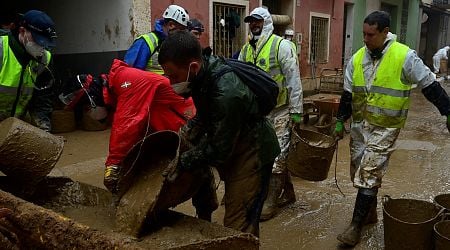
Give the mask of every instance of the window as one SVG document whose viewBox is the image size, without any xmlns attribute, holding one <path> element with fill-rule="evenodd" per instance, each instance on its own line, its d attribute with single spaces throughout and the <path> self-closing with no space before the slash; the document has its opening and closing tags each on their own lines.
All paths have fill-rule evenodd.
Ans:
<svg viewBox="0 0 450 250">
<path fill-rule="evenodd" d="M 312 13 L 311 16 L 310 39 L 310 55 L 309 59 L 311 64 L 324 63 L 328 62 L 329 51 L 328 46 L 329 48 L 329 24 L 330 20 L 329 15 L 320 14 L 316 13 Z"/>
<path fill-rule="evenodd" d="M 214 2 L 213 7 L 213 29 L 214 33 L 213 38 L 213 48 L 214 54 L 226 57 L 230 57 L 241 49 L 244 44 L 245 40 L 245 25 L 243 22 L 245 15 L 245 6 L 225 4 L 219 3 Z"/>
</svg>

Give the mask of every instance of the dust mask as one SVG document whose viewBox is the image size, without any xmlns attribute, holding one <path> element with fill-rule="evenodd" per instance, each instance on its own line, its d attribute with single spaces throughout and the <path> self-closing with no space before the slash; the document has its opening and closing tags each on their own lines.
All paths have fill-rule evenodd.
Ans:
<svg viewBox="0 0 450 250">
<path fill-rule="evenodd" d="M 23 42 L 26 52 L 36 59 L 38 59 L 44 56 L 45 51 L 44 47 L 39 45 L 30 39 L 29 36 L 32 34 L 28 31 L 27 30 L 23 36 Z"/>
<path fill-rule="evenodd" d="M 191 68 L 192 62 L 189 66 L 189 68 L 187 76 L 186 81 L 177 83 L 171 85 L 174 91 L 179 95 L 185 95 L 189 93 L 190 93 L 191 89 L 190 90 L 189 85 L 192 83 L 189 81 L 190 71 Z"/>
</svg>

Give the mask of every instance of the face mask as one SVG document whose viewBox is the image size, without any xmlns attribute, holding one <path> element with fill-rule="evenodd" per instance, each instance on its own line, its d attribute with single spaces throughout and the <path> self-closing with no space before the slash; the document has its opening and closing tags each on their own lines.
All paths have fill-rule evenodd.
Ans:
<svg viewBox="0 0 450 250">
<path fill-rule="evenodd" d="M 43 56 L 45 51 L 43 47 L 39 45 L 30 39 L 28 38 L 30 33 L 28 32 L 26 32 L 23 39 L 25 41 L 23 41 L 25 49 L 31 56 L 37 59 L 41 58 Z"/>
<path fill-rule="evenodd" d="M 190 93 L 191 89 L 190 90 L 189 86 L 191 82 L 189 81 L 190 71 L 190 70 L 192 63 L 189 66 L 189 68 L 187 76 L 186 81 L 177 83 L 171 85 L 175 92 L 176 93 L 180 95 L 184 95 Z"/>
</svg>

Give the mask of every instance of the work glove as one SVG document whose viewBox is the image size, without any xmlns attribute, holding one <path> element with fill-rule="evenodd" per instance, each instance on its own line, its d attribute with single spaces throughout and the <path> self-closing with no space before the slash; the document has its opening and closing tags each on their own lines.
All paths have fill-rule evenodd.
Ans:
<svg viewBox="0 0 450 250">
<path fill-rule="evenodd" d="M 447 118 L 447 128 L 450 133 L 450 115 L 448 115 Z"/>
<path fill-rule="evenodd" d="M 121 176 L 121 173 L 122 167 L 118 165 L 110 165 L 105 168 L 104 177 L 104 185 L 111 193 L 116 194 L 118 193 L 118 182 Z"/>
<path fill-rule="evenodd" d="M 333 132 L 333 136 L 336 141 L 342 139 L 344 134 L 344 125 L 343 121 L 337 120 L 336 124 L 335 129 Z"/>
<path fill-rule="evenodd" d="M 291 117 L 291 121 L 296 124 L 299 124 L 301 121 L 301 114 L 299 113 L 293 113 L 289 116 Z"/>
</svg>

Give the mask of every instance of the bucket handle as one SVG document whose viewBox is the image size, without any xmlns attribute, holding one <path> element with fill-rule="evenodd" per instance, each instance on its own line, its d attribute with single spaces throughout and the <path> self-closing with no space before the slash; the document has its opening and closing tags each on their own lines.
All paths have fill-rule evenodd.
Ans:
<svg viewBox="0 0 450 250">
<path fill-rule="evenodd" d="M 310 142 L 309 141 L 305 139 L 301 136 L 300 135 L 297 130 L 297 128 L 300 128 L 299 124 L 298 127 L 293 127 L 293 130 L 292 128 L 291 133 L 295 136 L 298 141 L 295 142 L 297 142 L 301 141 L 307 145 L 310 145 Z M 335 147 L 336 143 L 334 140 L 333 141 L 330 145 L 330 149 L 332 147 Z M 320 133 L 318 134 L 321 134 L 327 136 L 329 136 L 321 133 Z M 311 131 L 314 132 L 316 131 Z M 315 132 L 317 133 L 319 132 Z"/>
<path fill-rule="evenodd" d="M 441 219 L 440 217 L 440 221 L 446 221 L 450 220 L 450 212 L 444 212 L 447 210 L 444 208 L 442 208 L 439 212 Z"/>
</svg>

